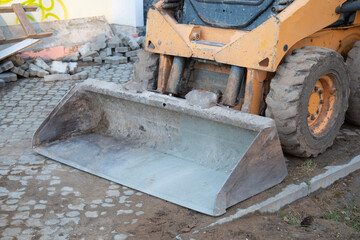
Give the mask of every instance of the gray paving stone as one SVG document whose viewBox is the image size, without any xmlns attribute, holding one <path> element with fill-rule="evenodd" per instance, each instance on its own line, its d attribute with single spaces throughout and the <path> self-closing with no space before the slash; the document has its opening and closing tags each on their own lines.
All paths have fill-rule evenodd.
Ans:
<svg viewBox="0 0 360 240">
<path fill-rule="evenodd" d="M 98 63 L 102 63 L 103 61 L 103 57 L 99 56 L 94 58 L 94 62 Z"/>
<path fill-rule="evenodd" d="M 5 87 L 6 84 L 4 80 L 2 79 L 0 79 L 0 88 Z"/>
<path fill-rule="evenodd" d="M 112 57 L 107 57 L 103 60 L 105 60 L 105 63 L 116 64 L 127 63 L 128 61 L 126 57 L 118 56 L 110 56 Z"/>
<path fill-rule="evenodd" d="M 73 62 L 78 61 L 79 57 L 80 57 L 80 53 L 79 52 L 75 52 L 75 53 L 69 55 L 63 58 L 63 61 L 66 62 Z"/>
<path fill-rule="evenodd" d="M 53 61 L 51 65 L 51 71 L 49 71 L 53 74 L 65 74 L 69 73 L 69 67 L 68 63 L 59 61 Z"/>
<path fill-rule="evenodd" d="M 70 62 L 69 64 L 68 62 L 69 69 L 69 73 L 71 74 L 75 74 L 77 71 L 78 67 L 78 63 L 76 62 Z"/>
<path fill-rule="evenodd" d="M 0 65 L 0 73 L 7 71 L 14 67 L 14 65 L 12 61 L 7 61 L 3 63 Z"/>
<path fill-rule="evenodd" d="M 45 62 L 42 58 L 38 57 L 37 57 L 34 62 L 35 65 L 49 72 L 50 72 L 51 69 L 50 68 L 46 62 L 45 64 Z"/>
<path fill-rule="evenodd" d="M 135 38 L 130 35 L 129 35 L 125 38 L 126 40 L 126 42 L 129 47 L 133 50 L 139 49 L 140 47 Z"/>
<path fill-rule="evenodd" d="M 26 78 L 30 76 L 30 73 L 29 72 L 22 69 L 18 67 L 14 67 L 11 69 L 11 73 L 12 72 L 18 75 Z"/>
<path fill-rule="evenodd" d="M 59 81 L 63 81 L 67 80 L 72 79 L 71 75 L 69 74 L 51 74 L 53 75 L 48 75 L 44 77 L 44 81 L 46 82 Z"/>
<path fill-rule="evenodd" d="M 46 71 L 33 64 L 30 64 L 29 68 L 30 76 L 35 77 L 43 77 L 50 74 Z"/>
<path fill-rule="evenodd" d="M 92 62 L 93 61 L 93 57 L 89 57 L 91 56 L 87 57 L 83 57 L 82 60 L 82 61 L 87 62 Z"/>
<path fill-rule="evenodd" d="M 117 47 L 116 49 L 115 47 L 115 52 L 120 53 L 125 53 L 129 51 L 129 48 L 127 47 Z"/>
<path fill-rule="evenodd" d="M 1 73 L 0 75 L 0 79 L 4 80 L 5 82 L 16 81 L 17 79 L 17 75 L 13 73 Z"/>
</svg>

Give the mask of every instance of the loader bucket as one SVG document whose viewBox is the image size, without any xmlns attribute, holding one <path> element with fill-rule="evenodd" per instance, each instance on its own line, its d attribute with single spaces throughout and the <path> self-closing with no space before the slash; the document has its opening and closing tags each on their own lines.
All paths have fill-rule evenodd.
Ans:
<svg viewBox="0 0 360 240">
<path fill-rule="evenodd" d="M 35 133 L 32 144 L 36 152 L 60 162 L 112 181 L 203 213 L 215 216 L 225 213 L 226 208 L 265 190 L 281 182 L 287 174 L 285 162 L 274 121 L 271 119 L 244 113 L 230 109 L 217 106 L 206 109 L 189 105 L 186 100 L 152 92 L 134 93 L 126 91 L 121 85 L 90 79 L 83 83 L 76 85 L 60 102 Z"/>
</svg>

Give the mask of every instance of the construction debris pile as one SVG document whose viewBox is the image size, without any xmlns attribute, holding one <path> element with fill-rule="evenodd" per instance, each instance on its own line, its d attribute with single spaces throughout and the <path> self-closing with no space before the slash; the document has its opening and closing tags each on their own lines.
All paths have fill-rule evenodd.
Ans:
<svg viewBox="0 0 360 240">
<path fill-rule="evenodd" d="M 14 55 L 6 59 L 0 63 L 0 87 L 4 87 L 7 82 L 17 81 L 18 77 L 35 77 L 44 78 L 44 81 L 71 80 L 83 80 L 88 78 L 88 73 L 78 68 L 78 61 L 89 62 L 94 62 L 100 64 L 104 63 L 109 64 L 123 64 L 136 61 L 138 52 L 144 47 L 144 37 L 139 37 L 135 38 L 122 32 L 121 32 L 109 40 L 106 35 L 102 34 L 94 38 L 89 42 L 79 47 L 78 51 L 59 60 L 62 61 L 49 61 L 38 57 L 34 59 L 24 59 L 18 55 Z"/>
</svg>

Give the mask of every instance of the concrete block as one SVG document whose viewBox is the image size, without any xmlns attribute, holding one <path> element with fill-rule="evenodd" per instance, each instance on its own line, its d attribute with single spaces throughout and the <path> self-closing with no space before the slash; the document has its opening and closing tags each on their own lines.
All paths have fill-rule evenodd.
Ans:
<svg viewBox="0 0 360 240">
<path fill-rule="evenodd" d="M 5 82 L 3 79 L 0 79 L 0 88 L 5 86 L 6 83 Z"/>
<path fill-rule="evenodd" d="M 209 108 L 216 105 L 218 97 L 217 94 L 211 92 L 195 90 L 193 90 L 186 94 L 185 98 L 188 103 L 193 106 L 198 106 L 202 108 Z"/>
<path fill-rule="evenodd" d="M 29 67 L 30 76 L 35 77 L 43 77 L 50 74 L 48 73 L 50 72 L 48 72 L 34 64 L 30 64 Z"/>
<path fill-rule="evenodd" d="M 89 57 L 91 56 L 87 57 L 83 57 L 82 60 L 84 62 L 92 62 L 93 61 L 93 57 Z"/>
<path fill-rule="evenodd" d="M 72 80 L 84 80 L 88 78 L 88 72 L 84 71 L 82 72 L 80 72 L 73 75 L 71 77 Z"/>
<path fill-rule="evenodd" d="M 115 47 L 115 52 L 120 53 L 125 53 L 129 51 L 129 48 L 127 47 L 117 47 L 116 49 Z"/>
<path fill-rule="evenodd" d="M 50 68 L 45 62 L 42 58 L 38 57 L 37 57 L 34 62 L 34 64 L 43 69 L 49 72 L 50 72 L 51 69 Z"/>
<path fill-rule="evenodd" d="M 125 53 L 125 56 L 128 57 L 133 57 L 137 56 L 138 52 L 143 50 L 141 49 L 137 49 L 139 50 L 130 51 Z"/>
<path fill-rule="evenodd" d="M 106 56 L 112 56 L 112 48 L 107 48 L 105 49 L 106 53 Z"/>
<path fill-rule="evenodd" d="M 80 57 L 80 53 L 78 52 L 76 52 L 63 58 L 63 61 L 66 62 L 73 62 L 78 61 L 79 57 Z"/>
<path fill-rule="evenodd" d="M 105 60 L 105 63 L 114 64 L 118 64 L 127 63 L 128 61 L 129 60 L 125 57 L 121 56 L 110 56 L 112 57 L 107 57 L 103 60 Z"/>
<path fill-rule="evenodd" d="M 13 73 L 1 73 L 0 75 L 0 79 L 4 80 L 5 82 L 16 81 L 17 79 L 17 75 Z"/>
<path fill-rule="evenodd" d="M 95 57 L 94 60 L 94 62 L 98 63 L 102 63 L 103 61 L 103 59 L 100 55 L 99 57 Z"/>
<path fill-rule="evenodd" d="M 141 36 L 143 37 L 140 37 L 136 38 L 137 43 L 138 43 L 141 48 L 145 48 L 145 37 Z"/>
<path fill-rule="evenodd" d="M 132 62 L 136 62 L 138 59 L 138 57 L 136 56 L 132 57 L 129 57 L 129 61 Z"/>
<path fill-rule="evenodd" d="M 78 64 L 77 62 L 70 62 L 69 64 L 68 62 L 69 69 L 69 73 L 71 74 L 75 74 L 77 72 Z"/>
<path fill-rule="evenodd" d="M 80 56 L 88 56 L 86 55 L 92 51 L 91 49 L 91 45 L 89 42 L 85 44 L 78 48 L 78 52 L 82 55 Z"/>
<path fill-rule="evenodd" d="M 44 81 L 46 82 L 57 81 L 61 80 L 61 81 L 73 79 L 72 78 L 70 74 L 51 74 L 53 75 L 48 75 L 44 77 Z"/>
<path fill-rule="evenodd" d="M 30 74 L 29 72 L 24 70 L 19 67 L 14 67 L 11 69 L 11 73 L 12 72 L 20 76 L 27 78 L 31 75 Z"/>
<path fill-rule="evenodd" d="M 94 51 L 99 51 L 105 48 L 106 48 L 106 43 L 107 37 L 105 33 L 101 34 L 93 38 L 91 42 L 91 50 Z"/>
<path fill-rule="evenodd" d="M 59 61 L 53 61 L 51 65 L 51 71 L 49 71 L 53 74 L 64 74 L 69 73 L 69 67 L 68 63 L 63 62 Z"/>
<path fill-rule="evenodd" d="M 133 50 L 139 49 L 140 47 L 135 38 L 130 35 L 128 35 L 126 39 L 126 42 L 129 47 Z"/>
<path fill-rule="evenodd" d="M 12 61 L 7 61 L 3 63 L 0 65 L 0 73 L 7 71 L 14 67 L 14 65 Z"/>
</svg>

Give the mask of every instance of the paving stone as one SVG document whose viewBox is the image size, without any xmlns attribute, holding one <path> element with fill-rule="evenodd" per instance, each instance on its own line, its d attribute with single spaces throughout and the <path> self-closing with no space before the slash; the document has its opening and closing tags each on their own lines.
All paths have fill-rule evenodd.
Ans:
<svg viewBox="0 0 360 240">
<path fill-rule="evenodd" d="M 112 48 L 107 48 L 105 50 L 106 52 L 106 56 L 112 56 L 113 52 L 112 54 Z"/>
<path fill-rule="evenodd" d="M 69 67 L 68 63 L 59 61 L 53 61 L 51 65 L 51 73 L 54 74 L 64 74 L 69 73 Z"/>
<path fill-rule="evenodd" d="M 53 75 L 48 75 L 44 77 L 44 81 L 46 82 L 59 81 L 63 81 L 67 80 L 72 79 L 71 75 L 69 74 L 51 74 Z"/>
<path fill-rule="evenodd" d="M 129 48 L 127 47 L 117 47 L 116 49 L 115 47 L 115 52 L 120 53 L 125 53 L 129 51 Z"/>
<path fill-rule="evenodd" d="M 29 72 L 24 70 L 19 67 L 14 67 L 11 69 L 11 73 L 12 72 L 20 76 L 27 78 L 31 75 L 30 74 Z"/>
<path fill-rule="evenodd" d="M 126 42 L 129 47 L 133 50 L 136 50 L 140 48 L 140 47 L 135 38 L 130 35 L 129 34 L 126 38 Z"/>
<path fill-rule="evenodd" d="M 0 88 L 3 87 L 5 87 L 6 84 L 4 80 L 2 79 L 0 79 Z"/>
<path fill-rule="evenodd" d="M 137 42 L 141 48 L 145 48 L 145 40 L 146 40 L 144 36 L 143 36 L 136 38 L 136 40 Z"/>
<path fill-rule="evenodd" d="M 134 63 L 135 62 L 138 60 L 138 57 L 136 56 L 132 57 L 129 57 L 129 61 Z"/>
<path fill-rule="evenodd" d="M 34 62 L 34 64 L 43 69 L 49 72 L 50 72 L 51 69 L 50 68 L 46 62 L 45 64 L 45 62 L 42 58 L 38 57 L 37 57 Z"/>
<path fill-rule="evenodd" d="M 88 78 L 88 72 L 84 71 L 83 72 L 79 72 L 71 76 L 71 79 L 74 80 L 84 80 Z"/>
<path fill-rule="evenodd" d="M 141 49 L 137 49 L 139 50 L 130 51 L 125 53 L 125 56 L 128 57 L 132 57 L 137 56 L 137 54 L 141 51 L 143 50 Z"/>
<path fill-rule="evenodd" d="M 35 77 L 43 77 L 50 74 L 46 71 L 33 64 L 30 64 L 29 68 L 30 76 Z"/>
<path fill-rule="evenodd" d="M 122 42 L 120 38 L 119 40 L 119 37 L 116 36 L 112 38 L 108 43 L 108 47 L 111 48 L 116 49 L 114 48 L 119 47 Z"/>
<path fill-rule="evenodd" d="M 83 56 L 83 58 L 88 57 L 92 57 L 92 58 L 100 56 L 98 55 L 100 54 L 96 51 L 92 51 Z"/>
<path fill-rule="evenodd" d="M 103 57 L 99 56 L 94 58 L 94 62 L 98 63 L 102 63 L 103 61 Z"/>
<path fill-rule="evenodd" d="M 126 57 L 118 56 L 110 56 L 112 57 L 107 57 L 103 60 L 105 60 L 105 63 L 116 64 L 127 63 L 128 61 Z"/>
<path fill-rule="evenodd" d="M 5 82 L 16 81 L 17 79 L 17 75 L 13 73 L 1 73 L 0 75 L 0 79 L 4 80 Z"/>
<path fill-rule="evenodd" d="M 12 61 L 7 61 L 3 63 L 0 65 L 0 73 L 7 71 L 14 67 L 14 65 Z"/>
<path fill-rule="evenodd" d="M 93 57 L 84 57 L 83 56 L 82 61 L 87 62 L 92 62 L 93 61 Z"/>
<path fill-rule="evenodd" d="M 63 58 L 63 61 L 66 62 L 73 62 L 78 61 L 79 57 L 80 57 L 80 53 L 78 52 L 76 52 Z"/>
<path fill-rule="evenodd" d="M 71 74 L 75 74 L 77 71 L 78 67 L 78 63 L 76 62 L 71 62 L 67 65 L 69 65 L 69 73 Z"/>
</svg>

